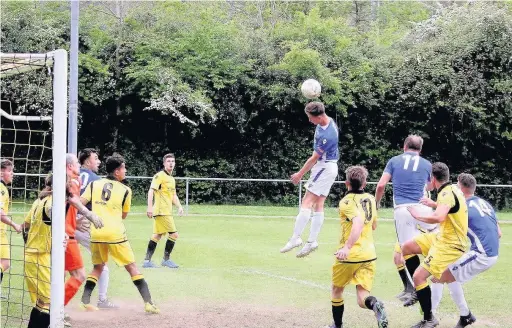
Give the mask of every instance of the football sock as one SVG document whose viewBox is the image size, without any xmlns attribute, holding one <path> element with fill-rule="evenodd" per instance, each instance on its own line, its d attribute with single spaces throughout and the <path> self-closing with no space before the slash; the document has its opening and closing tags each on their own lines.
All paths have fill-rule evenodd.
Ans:
<svg viewBox="0 0 512 328">
<path fill-rule="evenodd" d="M 462 288 L 462 284 L 458 282 L 453 282 L 448 284 L 448 287 L 450 291 L 451 296 L 453 300 L 459 309 L 460 313 L 460 316 L 468 316 L 470 312 L 467 303 L 465 299 L 464 293 Z"/>
<path fill-rule="evenodd" d="M 311 213 L 311 209 L 303 209 L 301 208 L 298 215 L 297 215 L 295 224 L 294 229 L 294 237 L 296 238 L 301 236 L 310 218 Z"/>
<path fill-rule="evenodd" d="M 376 298 L 372 296 L 368 296 L 364 301 L 364 303 L 367 309 L 373 310 L 373 307 L 377 300 Z"/>
<path fill-rule="evenodd" d="M 134 284 L 137 288 L 145 303 L 151 303 L 152 305 L 151 297 L 148 285 L 143 276 L 144 275 L 136 275 L 132 277 L 132 280 Z"/>
<path fill-rule="evenodd" d="M 319 234 L 324 221 L 324 212 L 314 212 L 312 217 L 311 228 L 308 240 L 308 242 L 313 242 L 317 240 Z"/>
<path fill-rule="evenodd" d="M 334 323 L 336 327 L 336 328 L 340 328 L 342 324 L 342 320 L 344 311 L 344 303 L 343 299 L 332 299 L 331 304 L 332 302 L 332 312 Z"/>
<path fill-rule="evenodd" d="M 397 267 L 398 272 L 403 284 L 404 288 L 404 290 L 408 290 L 410 285 L 410 283 L 409 279 L 407 275 L 406 269 L 404 265 L 399 265 L 401 266 Z"/>
<path fill-rule="evenodd" d="M 149 242 L 148 245 L 145 260 L 150 261 L 155 251 L 158 241 L 157 241 L 152 238 Z"/>
<path fill-rule="evenodd" d="M 175 245 L 176 239 L 172 237 L 169 236 L 166 242 L 164 253 L 164 260 L 169 260 L 171 254 Z"/>
<path fill-rule="evenodd" d="M 432 303 L 432 312 L 434 313 L 436 312 L 442 298 L 443 290 L 444 288 L 444 284 L 438 283 L 434 283 L 431 285 Z"/>
<path fill-rule="evenodd" d="M 107 294 L 109 282 L 109 269 L 107 265 L 104 265 L 103 271 L 102 272 L 98 280 L 99 296 L 99 300 L 104 302 L 107 298 Z"/>
<path fill-rule="evenodd" d="M 50 324 L 50 315 L 48 310 L 42 309 L 38 306 L 34 306 L 32 310 L 30 316 L 27 328 L 48 328 Z"/>
<path fill-rule="evenodd" d="M 424 315 L 424 320 L 431 320 L 433 316 L 432 313 L 432 299 L 431 290 L 428 284 L 428 282 L 423 283 L 423 284 L 416 286 L 416 293 L 422 310 Z"/>
<path fill-rule="evenodd" d="M 64 305 L 67 305 L 71 299 L 75 296 L 78 291 L 79 290 L 82 283 L 80 280 L 74 277 L 71 277 L 66 281 L 65 286 L 65 296 Z"/>
<path fill-rule="evenodd" d="M 83 293 L 82 298 L 82 303 L 85 304 L 89 304 L 92 292 L 94 289 L 97 283 L 97 278 L 91 275 L 87 278 L 87 280 L 85 284 Z"/>
<path fill-rule="evenodd" d="M 420 261 L 419 256 L 415 255 L 405 260 L 405 265 L 409 273 L 410 277 L 413 277 L 416 270 L 420 265 Z"/>
</svg>

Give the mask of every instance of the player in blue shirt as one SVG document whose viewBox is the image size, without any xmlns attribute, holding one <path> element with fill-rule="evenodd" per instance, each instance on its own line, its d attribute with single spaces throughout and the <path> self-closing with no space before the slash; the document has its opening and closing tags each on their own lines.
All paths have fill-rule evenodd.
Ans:
<svg viewBox="0 0 512 328">
<path fill-rule="evenodd" d="M 307 242 L 301 250 L 297 253 L 296 257 L 304 257 L 318 248 L 317 238 L 324 221 L 324 203 L 338 174 L 338 169 L 337 162 L 339 158 L 338 139 L 339 129 L 333 119 L 326 115 L 324 105 L 320 102 L 311 102 L 306 105 L 305 110 L 307 116 L 310 122 L 316 126 L 313 148 L 313 152 L 311 156 L 299 171 L 291 176 L 291 182 L 297 185 L 305 174 L 311 170 L 310 177 L 306 184 L 306 193 L 302 201 L 300 211 L 296 219 L 293 235 L 281 250 L 282 254 L 296 247 L 302 245 L 301 235 L 311 216 L 312 208 L 313 212 L 310 233 Z"/>
<path fill-rule="evenodd" d="M 476 184 L 476 179 L 471 174 L 463 173 L 458 176 L 458 186 L 464 195 L 468 206 L 468 237 L 471 242 L 471 247 L 469 251 L 447 269 L 443 274 L 441 278 L 442 282 L 448 283 L 448 285 L 464 283 L 471 280 L 477 275 L 489 269 L 497 262 L 499 251 L 499 240 L 501 236 L 501 232 L 494 209 L 488 202 L 479 197 L 475 196 Z M 461 288 L 461 296 L 458 301 L 454 299 L 460 310 L 460 320 L 455 328 L 460 328 L 465 327 L 475 322 L 476 318 L 470 312 Z M 433 294 L 432 305 L 434 311 L 438 306 L 441 300 L 442 294 L 436 300 Z M 436 207 L 435 202 L 425 199 L 422 202 L 429 206 Z"/>
<path fill-rule="evenodd" d="M 98 156 L 98 151 L 92 148 L 87 148 L 80 151 L 78 158 L 81 165 L 80 172 L 81 188 L 80 193 L 82 194 L 88 185 L 92 182 L 101 178 L 97 175 L 99 167 L 101 163 Z M 117 306 L 107 299 L 107 294 L 109 279 L 109 270 L 106 264 L 104 269 L 98 280 L 99 290 L 99 297 L 97 307 L 101 309 L 106 309 L 117 308 Z M 90 252 L 90 234 L 88 221 L 81 218 L 77 218 L 77 229 L 75 237 L 80 244 Z M 90 211 L 91 209 L 91 205 L 90 202 L 87 206 Z"/>
<path fill-rule="evenodd" d="M 435 231 L 437 228 L 437 224 L 429 224 L 416 220 L 409 212 L 407 207 L 411 205 L 417 206 L 420 211 L 425 214 L 432 213 L 432 209 L 419 203 L 424 195 L 426 189 L 430 190 L 433 188 L 426 188 L 430 181 L 430 177 L 432 166 L 430 162 L 420 156 L 423 144 L 423 139 L 417 135 L 410 135 L 404 141 L 403 154 L 394 157 L 389 160 L 378 183 L 375 196 L 377 204 L 379 204 L 384 194 L 385 186 L 392 180 L 393 194 L 394 217 L 397 236 L 400 247 L 405 243 L 421 233 Z M 408 306 L 414 304 L 417 300 L 415 296 L 415 290 L 411 278 L 420 264 L 420 259 L 416 254 L 403 259 L 400 248 L 397 248 L 394 254 L 398 271 L 404 285 L 404 289 L 399 297 Z"/>
</svg>

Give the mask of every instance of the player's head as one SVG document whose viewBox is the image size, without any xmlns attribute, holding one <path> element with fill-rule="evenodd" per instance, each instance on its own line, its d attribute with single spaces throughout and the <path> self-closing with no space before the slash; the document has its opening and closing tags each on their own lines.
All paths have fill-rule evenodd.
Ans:
<svg viewBox="0 0 512 328">
<path fill-rule="evenodd" d="M 421 136 L 415 135 L 410 135 L 405 139 L 404 144 L 404 151 L 412 151 L 421 152 L 423 144 L 423 139 Z"/>
<path fill-rule="evenodd" d="M 432 164 L 432 175 L 431 182 L 434 188 L 438 189 L 439 187 L 448 182 L 450 178 L 450 174 L 449 169 L 447 165 L 441 162 L 437 162 Z"/>
<path fill-rule="evenodd" d="M 52 192 L 53 175 L 50 173 L 45 179 L 45 185 L 42 191 L 40 192 L 39 197 L 41 199 L 51 194 Z"/>
<path fill-rule="evenodd" d="M 122 156 L 118 154 L 114 154 L 106 159 L 105 161 L 107 174 L 111 177 L 115 178 L 118 181 L 122 181 L 125 179 L 126 175 L 126 169 L 125 160 Z"/>
<path fill-rule="evenodd" d="M 322 102 L 309 102 L 305 107 L 305 112 L 307 115 L 310 122 L 316 125 L 320 124 L 322 120 L 322 118 L 325 114 L 325 108 Z"/>
<path fill-rule="evenodd" d="M 476 188 L 476 184 L 477 184 L 476 180 L 474 176 L 468 173 L 461 173 L 458 177 L 458 186 L 465 196 L 470 196 L 474 195 Z"/>
<path fill-rule="evenodd" d="M 367 182 L 368 172 L 366 168 L 362 166 L 350 166 L 345 170 L 346 176 L 346 180 L 345 182 L 349 190 L 361 190 L 365 187 Z"/>
<path fill-rule="evenodd" d="M 8 184 L 12 183 L 14 172 L 14 167 L 13 162 L 7 159 L 1 159 L 0 162 L 1 180 L 7 184 Z"/>
<path fill-rule="evenodd" d="M 101 162 L 99 159 L 97 150 L 93 148 L 86 148 L 81 151 L 80 152 L 78 157 L 80 164 L 83 168 L 85 168 L 97 173 Z"/>
<path fill-rule="evenodd" d="M 66 172 L 68 177 L 71 178 L 76 178 L 79 176 L 80 172 L 80 165 L 78 159 L 76 155 L 71 153 L 67 153 L 66 156 Z"/>
<path fill-rule="evenodd" d="M 170 172 L 174 169 L 175 165 L 175 157 L 173 153 L 169 153 L 163 156 L 163 164 L 165 171 Z"/>
</svg>

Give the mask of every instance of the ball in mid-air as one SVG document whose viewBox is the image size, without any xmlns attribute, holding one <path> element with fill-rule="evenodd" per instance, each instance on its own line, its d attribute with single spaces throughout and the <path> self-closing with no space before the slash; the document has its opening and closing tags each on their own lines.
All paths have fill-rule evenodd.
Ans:
<svg viewBox="0 0 512 328">
<path fill-rule="evenodd" d="M 319 98 L 321 91 L 321 86 L 319 82 L 317 80 L 313 79 L 309 79 L 305 81 L 304 81 L 301 86 L 301 91 L 304 96 L 309 99 Z"/>
</svg>

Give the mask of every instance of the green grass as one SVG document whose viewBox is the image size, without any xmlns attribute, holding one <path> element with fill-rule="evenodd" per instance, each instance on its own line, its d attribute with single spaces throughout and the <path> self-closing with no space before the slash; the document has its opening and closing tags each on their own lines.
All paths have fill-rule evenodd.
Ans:
<svg viewBox="0 0 512 328">
<path fill-rule="evenodd" d="M 149 270 L 141 269 L 149 284 L 154 299 L 159 305 L 174 304 L 200 303 L 204 307 L 238 304 L 248 307 L 282 308 L 298 317 L 287 320 L 295 327 L 320 327 L 331 322 L 330 307 L 330 271 L 340 231 L 337 220 L 326 220 L 319 238 L 321 244 L 319 250 L 304 259 L 296 259 L 293 252 L 281 255 L 279 251 L 291 234 L 297 208 L 244 206 L 191 206 L 189 210 L 190 216 L 175 217 L 180 236 L 172 257 L 182 267 L 174 271 L 162 268 Z M 476 327 L 512 327 L 507 300 L 509 295 L 508 276 L 509 269 L 512 265 L 512 225 L 503 225 L 503 235 L 500 259 L 494 268 L 465 285 L 466 298 L 470 307 L 480 321 Z M 372 294 L 384 301 L 390 317 L 390 327 L 409 327 L 420 319 L 418 307 L 404 309 L 393 296 L 401 291 L 401 284 L 392 260 L 393 245 L 396 238 L 392 221 L 381 222 L 375 234 L 378 255 L 377 270 Z M 131 214 L 125 222 L 138 264 L 142 262 L 152 229 L 152 222 L 142 214 Z M 110 296 L 117 302 L 129 300 L 141 305 L 140 297 L 124 269 L 111 264 Z M 345 296 L 345 327 L 375 327 L 372 313 L 358 308 L 354 297 L 355 287 L 348 286 Z M 441 327 L 452 327 L 456 321 L 456 310 L 445 288 L 445 296 L 441 305 Z M 21 306 L 11 304 L 8 308 L 3 301 L 1 327 L 21 327 L 18 321 L 5 319 L 6 310 L 19 316 Z M 22 276 L 10 276 L 11 286 L 21 288 Z M 164 244 L 160 242 L 153 259 L 159 262 L 162 256 Z M 14 261 L 11 274 L 22 274 L 21 263 Z M 11 289 L 11 299 L 20 300 L 22 293 Z M 21 259 L 21 247 L 13 247 L 14 258 Z M 89 254 L 83 251 L 87 269 L 91 269 Z M 379 217 L 390 218 L 392 213 L 388 210 L 382 210 Z M 327 217 L 336 218 L 336 209 L 328 209 Z M 131 211 L 142 213 L 146 211 L 144 207 L 136 206 Z M 502 220 L 512 219 L 512 214 L 499 215 Z M 13 242 L 20 245 L 21 238 L 16 236 Z M 8 274 L 4 283 L 3 293 L 9 280 Z M 282 327 L 276 320 L 275 327 Z M 261 327 L 256 323 L 249 327 Z M 23 300 L 28 303 L 28 294 Z M 89 325 L 77 325 L 78 328 Z M 24 316 L 28 315 L 29 307 Z"/>
</svg>

